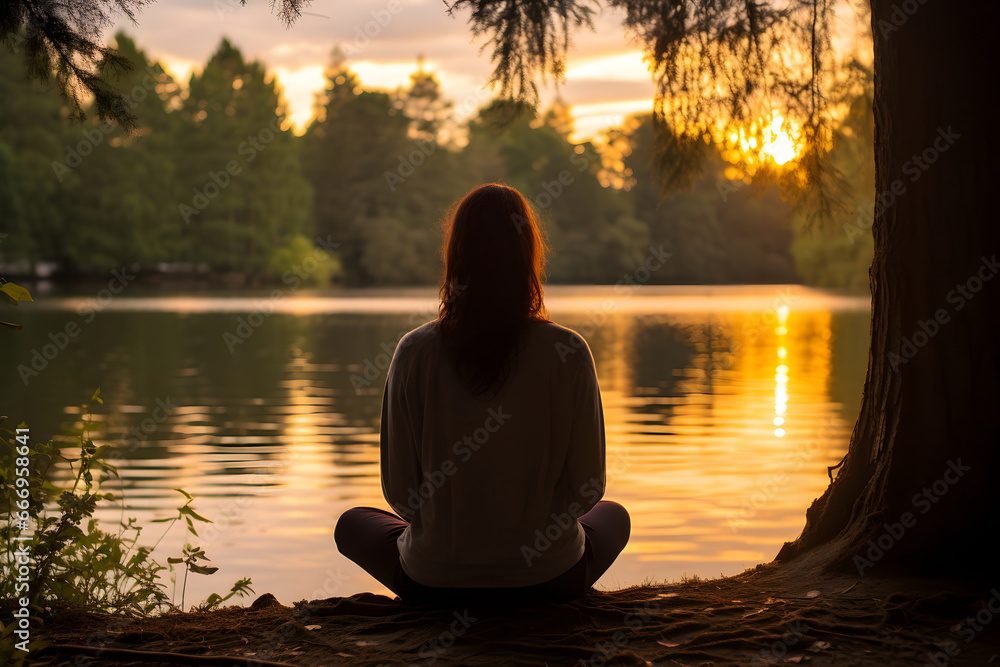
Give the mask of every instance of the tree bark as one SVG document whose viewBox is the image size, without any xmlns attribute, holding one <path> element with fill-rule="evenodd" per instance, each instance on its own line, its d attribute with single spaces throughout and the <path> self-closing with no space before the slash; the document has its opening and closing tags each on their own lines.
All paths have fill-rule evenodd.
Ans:
<svg viewBox="0 0 1000 667">
<path fill-rule="evenodd" d="M 997 443 L 1000 436 L 1000 277 L 996 259 L 1000 254 L 995 194 L 999 191 L 996 112 L 991 105 L 998 3 L 948 2 L 941 0 L 872 0 L 875 78 L 876 213 L 873 226 L 875 249 L 870 275 L 872 294 L 871 349 L 860 414 L 840 474 L 808 510 L 803 534 L 780 550 L 777 560 L 787 560 L 812 552 L 834 568 L 855 568 L 862 573 L 912 569 L 923 574 L 996 573 L 1000 566 L 995 552 L 1000 504 Z"/>
</svg>

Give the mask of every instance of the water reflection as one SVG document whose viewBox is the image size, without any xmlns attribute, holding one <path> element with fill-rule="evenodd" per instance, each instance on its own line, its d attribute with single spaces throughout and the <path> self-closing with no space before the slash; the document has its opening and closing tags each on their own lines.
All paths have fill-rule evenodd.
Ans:
<svg viewBox="0 0 1000 667">
<path fill-rule="evenodd" d="M 172 489 L 183 488 L 199 497 L 194 505 L 216 523 L 201 529 L 200 543 L 221 569 L 214 577 L 189 580 L 188 599 L 227 589 L 237 577 L 252 576 L 258 593 L 272 591 L 283 601 L 384 589 L 337 554 L 331 532 L 341 511 L 356 504 L 385 507 L 378 476 L 378 421 L 387 345 L 390 351 L 401 333 L 427 318 L 432 295 L 423 294 L 398 302 L 369 304 L 360 312 L 341 312 L 328 306 L 273 314 L 230 353 L 221 337 L 234 329 L 236 312 L 217 312 L 189 297 L 179 313 L 150 298 L 140 308 L 104 312 L 27 387 L 6 385 L 2 389 L 3 412 L 27 419 L 37 440 L 81 422 L 78 404 L 99 383 L 104 399 L 94 439 L 119 444 L 127 461 L 122 467 L 128 511 L 144 522 L 168 515 L 181 496 Z M 806 506 L 827 486 L 826 468 L 842 458 L 854 418 L 867 356 L 867 303 L 834 302 L 803 294 L 775 305 L 774 292 L 700 295 L 700 307 L 656 294 L 620 299 L 609 310 L 607 297 L 582 290 L 548 301 L 553 319 L 584 333 L 594 353 L 603 394 L 608 444 L 608 497 L 624 503 L 633 515 L 633 534 L 628 548 L 599 584 L 608 588 L 689 574 L 726 575 L 772 558 L 781 544 L 800 531 Z M 15 336 L 5 370 L 11 378 L 49 332 L 63 326 L 74 310 L 40 309 L 26 317 L 25 336 Z M 162 558 L 178 550 L 186 539 L 177 525 L 159 547 Z M 161 524 L 150 524 L 146 534 L 154 542 Z M 104 517 L 116 524 L 120 515 L 116 510 Z"/>
</svg>

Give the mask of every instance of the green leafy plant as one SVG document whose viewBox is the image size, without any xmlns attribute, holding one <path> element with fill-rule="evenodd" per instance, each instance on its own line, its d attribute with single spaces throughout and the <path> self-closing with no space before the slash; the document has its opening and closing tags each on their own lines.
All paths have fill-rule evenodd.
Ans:
<svg viewBox="0 0 1000 667">
<path fill-rule="evenodd" d="M 194 547 L 189 544 L 185 544 L 182 550 L 182 556 L 167 558 L 168 566 L 173 573 L 173 564 L 185 564 L 180 609 L 183 610 L 188 572 L 205 575 L 215 574 L 217 567 L 198 565 L 197 560 L 210 560 L 201 547 Z M 210 520 L 198 514 L 190 504 L 195 498 L 182 489 L 174 489 L 185 497 L 186 501 L 181 507 L 177 508 L 177 516 L 153 520 L 154 523 L 168 522 L 172 524 L 183 518 L 187 525 L 187 531 L 197 537 L 194 521 L 212 523 Z M 229 599 L 234 595 L 241 597 L 253 592 L 250 578 L 245 578 L 238 581 L 225 597 L 212 593 L 201 608 L 208 609 L 216 607 L 224 601 Z M 171 576 L 172 580 L 176 587 L 176 576 Z"/>
<path fill-rule="evenodd" d="M 114 493 L 101 493 L 100 482 L 118 474 L 116 467 L 106 462 L 107 448 L 95 445 L 89 434 L 91 422 L 87 418 L 78 434 L 79 452 L 76 458 L 65 457 L 58 442 L 33 443 L 30 452 L 31 488 L 27 511 L 30 540 L 25 542 L 32 554 L 32 575 L 27 597 L 39 612 L 48 612 L 60 607 L 76 607 L 116 614 L 145 614 L 156 610 L 169 603 L 156 574 L 165 568 L 149 558 L 151 549 L 138 545 L 141 529 L 132 519 L 116 532 L 102 531 L 93 515 L 100 501 L 116 501 Z M 13 562 L 17 534 L 27 532 L 12 521 L 0 527 L 0 562 L 9 567 Z M 0 471 L 6 479 L 14 479 L 14 447 L 17 441 L 9 430 L 2 433 L 3 445 L 0 454 Z M 58 463 L 67 464 L 71 474 L 70 488 L 59 488 L 52 480 Z M 7 608 L 14 601 L 14 582 L 5 579 L 0 585 L 0 604 Z M 5 485 L 0 509 L 10 513 L 16 501 L 13 485 Z M 91 400 L 101 402 L 98 390 Z"/>
<path fill-rule="evenodd" d="M 194 547 L 189 544 L 184 544 L 181 557 L 173 557 L 166 559 L 170 566 L 183 563 L 185 566 L 180 609 L 183 611 L 188 571 L 196 574 L 209 575 L 214 574 L 219 568 L 211 566 L 198 565 L 198 560 L 211 561 L 201 547 Z M 216 593 L 211 594 L 202 605 L 197 606 L 199 610 L 208 610 L 216 608 L 223 602 L 237 595 L 242 598 L 253 591 L 250 578 L 243 578 L 236 582 L 227 595 L 223 596 Z"/>
<path fill-rule="evenodd" d="M 208 559 L 201 547 L 184 546 L 182 558 L 168 558 L 168 566 L 160 565 L 151 555 L 175 522 L 184 517 L 188 532 L 197 536 L 193 522 L 211 522 L 190 507 L 194 497 L 179 488 L 186 500 L 175 516 L 157 521 L 171 523 L 152 547 L 139 545 L 143 529 L 134 518 L 122 519 L 116 532 L 104 532 L 94 515 L 99 503 L 120 501 L 122 516 L 125 510 L 124 499 L 100 489 L 102 482 L 119 477 L 117 467 L 107 462 L 110 447 L 96 445 L 91 438 L 90 405 L 84 404 L 85 415 L 82 427 L 76 435 L 80 451 L 74 459 L 64 455 L 58 442 L 31 443 L 29 462 L 31 486 L 26 510 L 17 508 L 18 497 L 13 482 L 17 467 L 24 467 L 24 457 L 18 457 L 16 447 L 27 442 L 27 437 L 0 426 L 0 473 L 5 481 L 0 492 L 0 510 L 13 519 L 12 512 L 19 511 L 19 518 L 0 524 L 0 565 L 5 573 L 15 571 L 17 545 L 25 544 L 31 553 L 32 571 L 28 591 L 18 590 L 15 577 L 5 575 L 0 581 L 0 661 L 14 657 L 13 623 L 8 622 L 20 596 L 29 598 L 34 624 L 57 610 L 74 609 L 124 616 L 144 616 L 178 609 L 167 594 L 160 573 L 183 561 L 188 569 L 201 574 L 213 574 L 217 568 L 200 566 L 195 561 Z M 239 579 L 227 595 L 212 594 L 200 608 L 211 609 L 236 595 L 242 597 L 252 591 L 250 578 Z M 70 479 L 63 488 L 54 482 L 56 469 L 64 463 L 70 470 Z M 102 404 L 99 388 L 90 400 Z"/>
</svg>

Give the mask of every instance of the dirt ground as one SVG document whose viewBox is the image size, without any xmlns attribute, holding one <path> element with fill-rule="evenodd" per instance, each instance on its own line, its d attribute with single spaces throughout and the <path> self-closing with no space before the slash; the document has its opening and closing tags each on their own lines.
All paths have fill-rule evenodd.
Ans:
<svg viewBox="0 0 1000 667">
<path fill-rule="evenodd" d="M 780 664 L 841 665 L 985 665 L 1000 662 L 1000 621 L 1000 593 L 993 587 L 950 581 L 814 575 L 807 569 L 768 564 L 733 577 L 596 592 L 570 604 L 540 603 L 486 607 L 473 604 L 459 608 L 414 607 L 371 593 L 284 605 L 268 593 L 249 607 L 231 607 L 210 612 L 174 613 L 148 619 L 124 620 L 93 615 L 65 614 L 49 620 L 41 636 L 52 645 L 31 657 L 31 665 L 144 665 L 167 664 L 263 665 L 571 665 L 595 667 L 606 665 L 757 665 Z"/>
</svg>

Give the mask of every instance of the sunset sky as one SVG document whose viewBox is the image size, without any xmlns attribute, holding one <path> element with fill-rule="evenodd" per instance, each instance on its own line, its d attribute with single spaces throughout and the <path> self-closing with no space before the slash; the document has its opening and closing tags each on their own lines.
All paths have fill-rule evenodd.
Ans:
<svg viewBox="0 0 1000 667">
<path fill-rule="evenodd" d="M 138 15 L 138 27 L 123 19 L 115 27 L 132 35 L 151 58 L 163 61 L 185 84 L 191 71 L 201 67 L 225 36 L 239 48 L 247 59 L 259 59 L 279 78 L 295 124 L 300 128 L 310 119 L 313 94 L 324 86 L 323 72 L 337 43 L 348 53 L 349 63 L 366 87 L 391 88 L 408 84 L 419 54 L 425 58 L 425 69 L 436 74 L 446 96 L 458 107 L 472 111 L 489 97 L 481 91 L 492 70 L 488 49 L 480 54 L 481 40 L 473 41 L 466 11 L 450 17 L 442 0 L 315 0 L 293 27 L 286 29 L 265 0 L 249 0 L 245 7 L 236 0 L 160 0 Z M 595 31 L 578 30 L 569 56 L 565 82 L 559 87 L 562 100 L 573 107 L 577 137 L 586 137 L 607 126 L 619 124 L 627 114 L 651 110 L 655 90 L 638 45 L 631 41 L 622 27 L 621 13 L 605 9 L 595 17 Z M 855 17 L 846 9 L 838 14 L 839 33 L 851 34 Z M 542 92 L 544 106 L 555 97 L 551 82 Z"/>
</svg>

